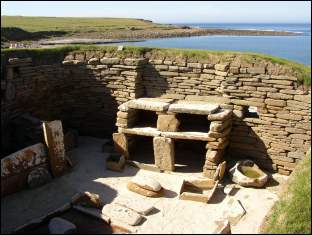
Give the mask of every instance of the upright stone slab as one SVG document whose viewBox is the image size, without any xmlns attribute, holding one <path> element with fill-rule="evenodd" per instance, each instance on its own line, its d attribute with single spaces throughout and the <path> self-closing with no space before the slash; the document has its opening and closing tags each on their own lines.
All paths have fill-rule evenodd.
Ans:
<svg viewBox="0 0 312 235">
<path fill-rule="evenodd" d="M 125 134 L 121 133 L 113 133 L 113 138 L 114 144 L 116 151 L 123 155 L 127 158 L 129 157 L 128 144 L 127 136 Z"/>
<path fill-rule="evenodd" d="M 180 123 L 178 119 L 177 119 L 175 114 L 158 114 L 157 124 L 157 128 L 159 131 L 163 131 L 174 132 L 178 131 L 178 127 Z"/>
<path fill-rule="evenodd" d="M 50 165 L 53 176 L 57 177 L 58 176 L 62 175 L 66 169 L 65 149 L 64 142 L 64 138 L 62 124 L 60 120 L 57 120 L 49 122 L 44 122 L 43 125 L 44 135 L 46 144 L 48 149 Z"/>
<path fill-rule="evenodd" d="M 174 169 L 174 143 L 172 139 L 171 138 L 159 137 L 154 137 L 153 140 L 153 144 L 155 160 L 155 165 L 161 169 L 162 170 L 166 170 L 173 171 Z"/>
</svg>

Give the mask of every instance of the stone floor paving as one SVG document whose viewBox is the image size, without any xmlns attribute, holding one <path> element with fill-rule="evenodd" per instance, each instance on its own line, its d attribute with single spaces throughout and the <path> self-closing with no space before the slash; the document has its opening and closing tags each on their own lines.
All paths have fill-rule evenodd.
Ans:
<svg viewBox="0 0 312 235">
<path fill-rule="evenodd" d="M 5 197 L 1 199 L 1 233 L 7 233 L 12 231 L 17 227 L 33 219 L 44 215 L 69 201 L 76 192 L 87 191 L 99 194 L 104 203 L 131 201 L 135 204 L 140 204 L 144 207 L 152 206 L 156 209 L 149 215 L 145 216 L 146 220 L 140 225 L 135 227 L 137 233 L 212 233 L 215 228 L 214 222 L 225 214 L 229 214 L 229 204 L 230 197 L 225 195 L 221 187 L 217 189 L 216 193 L 209 204 L 198 202 L 179 200 L 178 195 L 182 180 L 195 175 L 191 173 L 160 173 L 148 171 L 127 166 L 124 171 L 120 173 L 106 170 L 105 163 L 108 154 L 101 151 L 102 144 L 107 140 L 89 137 L 79 137 L 79 147 L 71 152 L 74 167 L 66 174 L 39 188 L 19 192 Z M 232 233 L 257 233 L 263 219 L 270 209 L 278 199 L 278 191 L 288 178 L 274 173 L 273 178 L 267 187 L 262 189 L 246 188 L 235 189 L 232 197 L 240 202 L 246 212 L 235 225 L 231 224 Z M 127 183 L 135 174 L 141 174 L 152 177 L 158 181 L 165 189 L 164 197 L 158 198 L 147 198 L 127 190 Z"/>
</svg>

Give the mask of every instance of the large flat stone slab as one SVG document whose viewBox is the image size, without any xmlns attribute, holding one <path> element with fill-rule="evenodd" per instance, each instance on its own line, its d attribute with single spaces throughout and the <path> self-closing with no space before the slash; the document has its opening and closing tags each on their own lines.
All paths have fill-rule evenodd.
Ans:
<svg viewBox="0 0 312 235">
<path fill-rule="evenodd" d="M 114 220 L 122 222 L 133 226 L 139 224 L 143 218 L 141 215 L 134 211 L 130 209 L 114 203 L 112 204 L 107 204 L 103 207 L 102 212 L 102 214 L 108 217 L 112 220 Z"/>
<path fill-rule="evenodd" d="M 185 113 L 203 115 L 208 115 L 214 113 L 219 109 L 219 105 L 205 102 L 197 101 L 187 101 L 183 100 L 181 101 L 177 101 L 179 102 L 170 105 L 168 110 L 169 112 L 178 113 Z"/>
<path fill-rule="evenodd" d="M 138 109 L 153 111 L 167 111 L 170 104 L 173 100 L 171 99 L 152 98 L 140 98 L 138 99 L 132 100 L 128 102 L 127 106 L 129 107 L 127 108 Z"/>
<path fill-rule="evenodd" d="M 169 138 L 180 139 L 192 140 L 209 141 L 216 141 L 216 139 L 214 138 L 209 136 L 208 133 L 198 132 L 161 132 L 161 136 Z"/>
<path fill-rule="evenodd" d="M 135 128 L 120 128 L 119 130 L 121 133 L 137 135 L 148 136 L 157 137 L 155 136 L 160 136 L 160 134 L 161 132 L 156 129 L 158 128 L 146 127 L 139 127 Z"/>
</svg>

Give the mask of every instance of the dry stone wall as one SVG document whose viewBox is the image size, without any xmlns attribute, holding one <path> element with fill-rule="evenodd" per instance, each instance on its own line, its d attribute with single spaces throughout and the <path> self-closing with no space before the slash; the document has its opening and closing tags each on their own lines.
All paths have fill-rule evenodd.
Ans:
<svg viewBox="0 0 312 235">
<path fill-rule="evenodd" d="M 226 151 L 228 158 L 252 158 L 260 166 L 288 175 L 310 146 L 311 134 L 311 92 L 300 89 L 296 78 L 286 67 L 261 59 L 249 62 L 245 62 L 234 56 L 227 58 L 225 63 L 220 56 L 214 54 L 211 59 L 195 60 L 191 58 L 170 57 L 160 56 L 149 53 L 143 54 L 138 57 L 122 56 L 104 53 L 97 51 L 71 52 L 62 60 L 54 63 L 34 65 L 29 61 L 13 60 L 6 65 L 6 79 L 1 81 L 2 97 L 2 127 L 6 128 L 9 120 L 23 113 L 28 112 L 44 120 L 52 120 L 59 119 L 66 125 L 78 129 L 81 134 L 97 136 L 109 135 L 116 130 L 115 124 L 118 105 L 129 100 L 141 97 L 156 97 L 171 98 L 179 100 L 200 100 L 218 103 L 225 108 L 234 110 L 230 143 Z M 2 136 L 4 142 L 10 140 L 3 131 Z M 247 110 L 256 110 L 256 114 Z"/>
</svg>

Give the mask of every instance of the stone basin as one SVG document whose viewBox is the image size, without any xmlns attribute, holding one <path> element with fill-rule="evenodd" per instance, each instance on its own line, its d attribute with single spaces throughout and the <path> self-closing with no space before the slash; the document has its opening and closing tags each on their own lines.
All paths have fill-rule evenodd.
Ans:
<svg viewBox="0 0 312 235">
<path fill-rule="evenodd" d="M 259 188 L 263 187 L 266 183 L 268 179 L 268 175 L 261 170 L 253 161 L 249 160 L 246 160 L 242 161 L 238 161 L 229 171 L 232 181 L 244 187 L 259 187 Z"/>
</svg>

